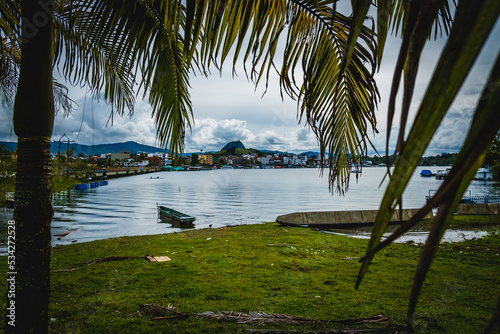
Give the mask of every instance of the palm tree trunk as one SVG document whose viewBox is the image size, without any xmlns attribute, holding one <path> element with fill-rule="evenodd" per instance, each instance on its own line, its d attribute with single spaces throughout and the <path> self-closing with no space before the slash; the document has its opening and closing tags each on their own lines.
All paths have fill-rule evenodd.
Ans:
<svg viewBox="0 0 500 334">
<path fill-rule="evenodd" d="M 50 289 L 51 222 L 53 213 L 51 199 L 52 188 L 51 183 L 51 159 L 50 155 L 54 116 L 54 107 L 52 85 L 52 48 L 53 0 L 22 0 L 22 29 L 21 67 L 14 108 L 14 129 L 18 139 L 18 158 L 16 180 L 14 217 L 15 231 L 15 253 L 15 264 L 9 268 L 15 293 L 7 301 L 7 308 L 14 306 L 14 317 L 6 318 L 8 333 L 48 333 L 48 312 Z M 7 315 L 13 315 L 10 310 Z"/>
<path fill-rule="evenodd" d="M 51 159 L 50 152 L 51 144 L 49 140 L 41 138 L 20 139 L 18 141 L 18 166 L 16 178 L 16 185 L 14 217 L 16 232 L 15 265 L 16 272 L 15 279 L 15 328 L 9 324 L 6 328 L 15 329 L 15 333 L 46 333 L 48 329 L 48 310 L 50 290 L 50 274 L 51 236 L 50 226 L 53 212 L 51 202 L 52 189 L 51 184 Z"/>
</svg>

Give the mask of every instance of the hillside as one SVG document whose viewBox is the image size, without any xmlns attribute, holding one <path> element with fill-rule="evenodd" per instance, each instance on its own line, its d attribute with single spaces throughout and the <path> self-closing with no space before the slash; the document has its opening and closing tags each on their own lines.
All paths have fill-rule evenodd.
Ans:
<svg viewBox="0 0 500 334">
<path fill-rule="evenodd" d="M 163 152 L 164 150 L 153 146 L 143 145 L 133 141 L 129 141 L 121 143 L 91 145 L 85 145 L 73 143 L 70 143 L 70 147 L 74 148 L 74 152 L 77 156 L 80 152 L 85 155 L 98 155 L 108 153 L 116 153 L 120 151 L 129 151 L 133 153 L 137 153 L 142 152 L 148 153 Z M 17 148 L 17 142 L 4 142 L 0 141 L 0 146 L 4 145 L 8 151 L 15 151 Z M 52 142 L 52 153 L 57 153 L 59 146 L 59 142 Z M 67 143 L 61 142 L 60 151 L 67 151 Z M 166 152 L 170 152 L 167 149 Z"/>
<path fill-rule="evenodd" d="M 245 147 L 241 141 L 239 139 L 238 141 L 234 141 L 227 144 L 220 150 L 223 151 L 225 150 L 228 151 L 232 149 L 245 149 Z"/>
</svg>

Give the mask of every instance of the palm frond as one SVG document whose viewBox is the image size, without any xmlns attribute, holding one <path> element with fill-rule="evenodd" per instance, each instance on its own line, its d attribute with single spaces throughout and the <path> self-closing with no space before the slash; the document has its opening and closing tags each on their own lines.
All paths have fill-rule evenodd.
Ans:
<svg viewBox="0 0 500 334">
<path fill-rule="evenodd" d="M 0 38 L 0 88 L 1 86 L 0 95 L 0 99 L 3 106 L 11 105 L 14 98 L 17 87 L 18 77 L 19 79 L 20 61 L 20 51 L 17 44 L 11 40 L 4 38 Z"/>
<path fill-rule="evenodd" d="M 189 86 L 187 73 L 189 69 L 188 63 L 182 60 L 182 41 L 179 32 L 186 19 L 180 5 L 173 2 L 139 0 L 107 1 L 97 0 L 93 1 L 69 1 L 56 15 L 56 24 L 59 35 L 56 51 L 56 63 L 63 75 L 73 84 L 87 85 L 91 93 L 99 97 L 101 93 L 104 100 L 110 103 L 112 108 L 111 113 L 116 112 L 122 116 L 126 111 L 133 115 L 135 100 L 139 90 L 148 96 L 153 108 L 153 115 L 158 129 L 157 137 L 161 146 L 169 145 L 171 152 L 182 152 L 184 134 L 192 119 L 191 103 L 188 91 Z"/>
<path fill-rule="evenodd" d="M 383 198 L 374 226 L 365 257 L 363 258 L 356 286 L 358 287 L 369 266 L 375 250 L 380 248 L 380 239 L 385 230 L 390 216 L 394 211 L 397 203 L 415 170 L 419 160 L 424 152 L 461 86 L 495 23 L 500 12 L 500 4 L 484 3 L 480 6 L 474 1 L 466 0 L 459 3 L 451 33 L 417 113 L 413 126 L 403 146 L 390 181 Z M 493 110 L 499 107 L 498 92 L 488 87 L 478 105 L 469 138 L 460 153 L 461 161 L 456 163 L 453 174 L 449 176 L 436 196 L 433 204 L 441 205 L 417 272 L 408 315 L 411 316 L 419 294 L 421 284 L 430 265 L 432 257 L 446 227 L 446 223 L 482 160 L 489 145 L 498 131 L 499 124 Z M 498 80 L 498 68 L 494 67 L 491 80 Z M 424 209 L 432 208 L 429 204 Z M 481 140 L 478 136 L 485 136 Z"/>
<path fill-rule="evenodd" d="M 396 99 L 400 85 L 401 77 L 404 71 L 405 77 L 404 83 L 405 87 L 401 111 L 400 130 L 395 151 L 394 156 L 400 151 L 403 144 L 408 115 L 418 68 L 420 55 L 431 30 L 433 25 L 437 24 L 443 12 L 449 13 L 449 9 L 447 5 L 447 0 L 435 1 L 424 0 L 421 2 L 412 2 L 404 7 L 400 4 L 397 8 L 395 17 L 399 18 L 395 26 L 403 25 L 403 36 L 402 43 L 393 78 L 389 103 L 387 126 L 386 151 L 387 156 L 389 156 L 389 150 L 388 146 L 390 141 L 391 130 L 396 108 Z M 406 16 L 401 20 L 401 10 Z M 392 165 L 393 161 L 388 161 L 388 166 Z M 448 22 L 444 22 L 443 25 L 447 26 Z"/>
<path fill-rule="evenodd" d="M 76 102 L 69 97 L 69 91 L 67 87 L 56 80 L 53 80 L 54 107 L 56 112 L 63 111 L 64 116 L 68 116 L 72 111 Z"/>
<path fill-rule="evenodd" d="M 21 8 L 21 4 L 17 1 L 9 0 L 5 0 L 0 2 L 0 30 L 2 37 L 7 39 L 16 41 L 20 35 L 21 24 L 20 26 Z"/>
<path fill-rule="evenodd" d="M 469 133 L 450 173 L 440 188 L 442 202 L 439 207 L 438 213 L 436 217 L 422 253 L 415 277 L 408 312 L 409 318 L 413 315 L 424 280 L 446 229 L 461 199 L 482 163 L 491 144 L 500 130 L 500 118 L 498 118 L 498 108 L 500 104 L 500 87 L 490 87 L 486 84 L 478 103 Z M 500 82 L 500 53 L 499 53 L 487 83 Z"/>
<path fill-rule="evenodd" d="M 372 75 L 377 65 L 375 37 L 375 31 L 359 24 L 364 22 L 364 13 L 355 18 L 356 24 L 352 24 L 351 19 L 333 11 L 335 1 L 308 1 L 261 0 L 257 1 L 205 1 L 187 2 L 186 30 L 192 31 L 192 36 L 199 36 L 199 41 L 186 37 L 185 41 L 197 46 L 199 51 L 199 61 L 203 71 L 208 73 L 212 64 L 218 69 L 232 56 L 233 72 L 238 61 L 242 60 L 248 77 L 257 85 L 262 81 L 268 84 L 271 71 L 276 70 L 280 77 L 281 93 L 298 100 L 298 118 L 306 122 L 317 136 L 323 156 L 329 153 L 331 186 L 341 193 L 347 189 L 349 176 L 348 170 L 352 159 L 360 159 L 367 151 L 367 132 L 376 126 L 374 112 L 379 98 L 378 91 Z"/>
<path fill-rule="evenodd" d="M 14 1 L 2 1 L 0 4 L 0 86 L 0 101 L 3 106 L 11 105 L 16 91 L 19 74 L 21 53 L 19 44 L 20 28 L 19 20 L 20 16 L 20 5 Z"/>
</svg>

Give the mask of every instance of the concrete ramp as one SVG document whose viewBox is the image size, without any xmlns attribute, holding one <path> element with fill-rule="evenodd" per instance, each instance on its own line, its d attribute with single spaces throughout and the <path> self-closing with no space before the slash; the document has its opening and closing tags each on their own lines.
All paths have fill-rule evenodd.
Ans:
<svg viewBox="0 0 500 334">
<path fill-rule="evenodd" d="M 463 215 L 500 215 L 500 204 L 494 203 L 477 204 L 473 204 L 459 204 L 458 209 L 457 207 L 456 213 Z"/>
<path fill-rule="evenodd" d="M 300 225 L 314 227 L 328 227 L 353 226 L 372 225 L 379 210 L 354 210 L 352 211 L 334 211 L 312 212 L 297 212 L 278 216 L 276 222 L 283 225 Z M 402 220 L 405 221 L 409 220 L 419 209 L 403 209 L 402 216 Z M 390 222 L 399 222 L 399 209 L 393 215 Z M 423 219 L 433 219 L 433 215 L 431 211 Z"/>
</svg>

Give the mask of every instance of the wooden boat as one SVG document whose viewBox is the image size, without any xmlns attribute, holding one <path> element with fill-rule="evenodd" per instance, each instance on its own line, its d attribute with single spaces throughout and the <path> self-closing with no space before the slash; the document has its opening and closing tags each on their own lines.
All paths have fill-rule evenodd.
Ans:
<svg viewBox="0 0 500 334">
<path fill-rule="evenodd" d="M 282 225 L 293 226 L 324 227 L 322 228 L 333 227 L 350 227 L 370 225 L 374 223 L 378 210 L 355 210 L 351 211 L 335 211 L 313 212 L 298 212 L 282 215 L 277 217 L 276 222 Z M 402 209 L 402 221 L 407 221 L 419 210 L 417 209 Z M 390 220 L 391 223 L 400 223 L 399 210 L 397 210 L 393 215 Z M 424 219 L 433 219 L 433 215 L 431 211 Z"/>
<path fill-rule="evenodd" d="M 195 217 L 193 217 L 173 209 L 163 206 L 158 206 L 157 204 L 158 214 L 159 218 L 163 221 L 171 224 L 176 227 L 193 227 L 194 225 Z"/>
</svg>

